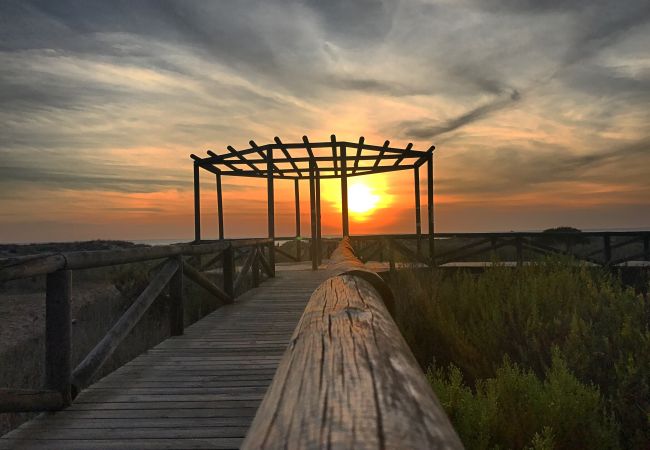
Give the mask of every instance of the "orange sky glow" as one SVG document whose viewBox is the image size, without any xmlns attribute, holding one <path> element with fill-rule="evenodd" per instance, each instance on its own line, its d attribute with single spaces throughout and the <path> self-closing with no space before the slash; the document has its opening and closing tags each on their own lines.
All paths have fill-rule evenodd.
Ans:
<svg viewBox="0 0 650 450">
<path fill-rule="evenodd" d="M 105 8 L 102 3 L 82 2 L 72 9 L 67 3 L 26 1 L 0 7 L 4 18 L 0 59 L 0 242 L 34 242 L 96 239 L 189 240 L 193 238 L 192 153 L 205 157 L 207 149 L 225 154 L 227 144 L 243 150 L 251 138 L 261 146 L 279 136 L 283 142 L 327 141 L 333 132 L 339 140 L 381 145 L 388 139 L 392 147 L 425 150 L 435 144 L 435 223 L 437 232 L 536 230 L 565 225 L 588 230 L 650 228 L 650 107 L 650 24 L 638 8 L 614 7 L 604 2 L 565 8 L 555 3 L 528 9 L 501 2 L 498 13 L 478 2 L 334 2 L 136 2 L 122 8 Z M 415 232 L 413 172 L 409 171 L 349 178 L 351 234 Z M 224 176 L 225 237 L 266 236 L 266 180 Z M 295 235 L 293 181 L 276 181 L 276 236 Z M 323 235 L 341 234 L 340 182 L 322 180 Z M 214 175 L 201 171 L 203 238 L 218 237 Z M 301 234 L 309 236 L 309 192 L 306 180 L 301 183 Z M 426 230 L 426 169 L 421 169 L 422 230 Z"/>
</svg>

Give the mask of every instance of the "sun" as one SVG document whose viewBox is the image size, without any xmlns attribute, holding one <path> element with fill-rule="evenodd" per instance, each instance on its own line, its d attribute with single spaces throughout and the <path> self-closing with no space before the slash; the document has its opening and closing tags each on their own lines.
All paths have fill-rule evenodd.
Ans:
<svg viewBox="0 0 650 450">
<path fill-rule="evenodd" d="M 361 215 L 370 212 L 376 208 L 381 198 L 380 196 L 374 193 L 372 188 L 362 182 L 358 182 L 348 187 L 348 207 L 350 212 Z"/>
</svg>

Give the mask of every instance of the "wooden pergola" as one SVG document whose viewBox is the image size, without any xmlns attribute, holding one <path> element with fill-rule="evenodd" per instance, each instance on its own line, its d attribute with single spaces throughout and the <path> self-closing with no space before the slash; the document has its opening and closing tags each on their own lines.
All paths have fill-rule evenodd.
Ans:
<svg viewBox="0 0 650 450">
<path fill-rule="evenodd" d="M 391 147 L 388 140 L 381 146 L 366 144 L 364 137 L 360 137 L 358 142 L 338 141 L 333 134 L 329 142 L 310 142 L 305 135 L 302 143 L 284 143 L 277 136 L 271 144 L 258 145 L 253 141 L 249 141 L 250 147 L 241 151 L 227 145 L 227 151 L 220 155 L 208 149 L 206 158 L 191 154 L 194 164 L 195 241 L 201 241 L 199 168 L 215 174 L 216 178 L 218 213 L 219 239 L 224 239 L 222 190 L 221 176 L 265 178 L 267 182 L 268 206 L 268 237 L 275 240 L 274 201 L 274 180 L 293 180 L 295 193 L 295 226 L 296 238 L 300 238 L 300 204 L 299 181 L 308 179 L 310 192 L 311 226 L 312 247 L 316 249 L 313 253 L 319 254 L 321 237 L 320 179 L 341 179 L 342 231 L 343 236 L 349 236 L 348 200 L 347 180 L 351 177 L 407 170 L 414 170 L 416 235 L 421 235 L 420 186 L 419 168 L 427 163 L 428 221 L 429 254 L 433 255 L 434 246 L 433 171 L 433 145 L 427 150 L 414 150 L 411 142 L 404 148 Z M 318 266 L 317 258 L 312 257 L 313 266 Z"/>
</svg>

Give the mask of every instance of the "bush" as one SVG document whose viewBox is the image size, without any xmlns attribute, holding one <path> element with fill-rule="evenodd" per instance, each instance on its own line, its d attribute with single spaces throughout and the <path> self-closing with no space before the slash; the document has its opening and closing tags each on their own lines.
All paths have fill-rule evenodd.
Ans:
<svg viewBox="0 0 650 450">
<path fill-rule="evenodd" d="M 571 260 L 557 258 L 516 269 L 496 265 L 478 276 L 461 271 L 450 273 L 442 270 L 417 277 L 415 271 L 403 271 L 391 279 L 394 291 L 401 293 L 396 313 L 396 320 L 420 363 L 425 367 L 435 360 L 429 372 L 434 387 L 468 448 L 613 448 L 620 444 L 625 448 L 647 448 L 650 441 L 648 412 L 650 408 L 650 310 L 647 299 L 627 288 L 605 271 L 577 265 Z"/>
</svg>

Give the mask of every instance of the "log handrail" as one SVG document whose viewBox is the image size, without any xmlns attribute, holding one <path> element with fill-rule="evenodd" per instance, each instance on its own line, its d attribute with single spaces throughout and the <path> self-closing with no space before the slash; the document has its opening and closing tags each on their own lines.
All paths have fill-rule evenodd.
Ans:
<svg viewBox="0 0 650 450">
<path fill-rule="evenodd" d="M 348 239 L 344 239 L 332 255 L 328 269 L 331 277 L 319 286 L 310 299 L 242 446 L 243 449 L 310 448 L 390 448 L 411 449 L 430 448 L 461 449 L 462 445 L 420 368 L 385 306 L 389 287 L 380 288 L 381 279 L 377 274 L 366 269 L 353 253 Z"/>
<path fill-rule="evenodd" d="M 70 270 L 94 268 L 166 258 L 181 255 L 187 256 L 208 254 L 223 251 L 228 248 L 238 248 L 272 243 L 272 239 L 265 238 L 263 239 L 250 239 L 197 243 L 174 244 L 162 246 L 140 247 L 126 249 L 51 253 L 24 256 L 12 258 L 0 259 L 0 282 L 50 273 L 60 270 Z"/>
</svg>

